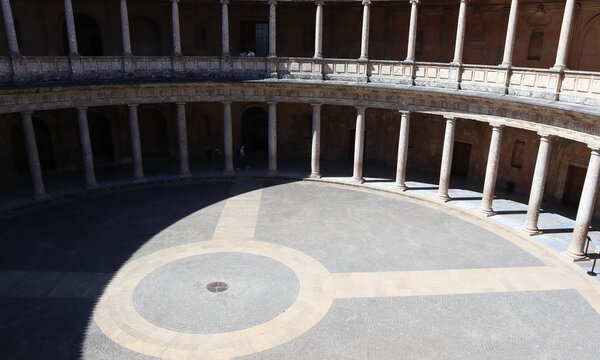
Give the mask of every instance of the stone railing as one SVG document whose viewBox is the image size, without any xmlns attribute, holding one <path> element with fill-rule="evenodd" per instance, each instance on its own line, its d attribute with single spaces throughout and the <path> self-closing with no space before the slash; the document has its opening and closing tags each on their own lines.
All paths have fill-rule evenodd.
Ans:
<svg viewBox="0 0 600 360">
<path fill-rule="evenodd" d="M 559 72 L 547 69 L 517 68 L 504 68 L 496 66 L 476 65 L 455 66 L 447 63 L 409 63 L 394 61 L 362 61 L 350 59 L 337 59 L 237 57 L 114 57 L 36 57 L 0 58 L 0 83 L 3 87 L 36 85 L 55 82 L 125 81 L 133 78 L 146 81 L 176 79 L 184 80 L 217 79 L 258 79 L 271 78 L 363 83 L 367 82 L 404 86 L 451 89 L 473 92 L 500 95 L 512 95 L 529 98 L 536 98 L 590 106 L 600 106 L 600 73 L 576 71 Z"/>
</svg>

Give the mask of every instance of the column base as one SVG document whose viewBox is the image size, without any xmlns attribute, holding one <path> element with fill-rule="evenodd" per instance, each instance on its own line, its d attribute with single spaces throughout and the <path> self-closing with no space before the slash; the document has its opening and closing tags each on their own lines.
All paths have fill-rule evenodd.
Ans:
<svg viewBox="0 0 600 360">
<path fill-rule="evenodd" d="M 439 199 L 444 202 L 448 202 L 452 200 L 451 197 L 445 194 L 439 194 L 437 195 L 438 199 Z"/>
<path fill-rule="evenodd" d="M 583 252 L 572 252 L 569 250 L 568 250 L 564 253 L 574 262 L 576 262 L 589 260 L 589 256 L 588 258 L 586 253 L 585 255 Z"/>
<path fill-rule="evenodd" d="M 146 181 L 145 177 L 138 177 L 134 178 L 134 183 L 142 183 Z"/>
<path fill-rule="evenodd" d="M 278 170 L 269 170 L 267 174 L 269 176 L 278 176 L 279 174 Z"/>
<path fill-rule="evenodd" d="M 351 181 L 357 183 L 361 184 L 365 182 L 364 178 L 362 177 L 352 177 Z"/>
<path fill-rule="evenodd" d="M 404 184 L 400 184 L 396 183 L 395 186 L 396 189 L 403 191 L 403 192 L 408 190 L 408 187 Z"/>
<path fill-rule="evenodd" d="M 321 174 L 319 173 L 311 173 L 309 176 L 309 178 L 314 179 L 318 179 L 322 178 Z"/>
<path fill-rule="evenodd" d="M 358 58 L 358 61 L 368 61 L 368 57 L 367 57 L 362 56 Z"/>
<path fill-rule="evenodd" d="M 193 175 L 189 172 L 184 172 L 179 174 L 179 178 L 185 179 L 186 178 L 191 178 L 192 176 Z"/>
<path fill-rule="evenodd" d="M 488 209 L 480 208 L 479 211 L 482 214 L 488 217 L 494 216 L 495 214 L 495 213 L 492 208 Z"/>
<path fill-rule="evenodd" d="M 231 169 L 227 169 L 223 171 L 223 175 L 226 176 L 235 176 L 236 174 L 235 170 Z"/>
<path fill-rule="evenodd" d="M 48 199 L 51 197 L 45 192 L 41 193 L 38 193 L 33 195 L 33 199 L 36 201 L 43 201 Z"/>
<path fill-rule="evenodd" d="M 533 228 L 523 225 L 521 229 L 527 233 L 531 236 L 539 235 L 543 233 L 537 228 L 538 227 Z"/>
<path fill-rule="evenodd" d="M 88 191 L 92 191 L 98 189 L 100 186 L 96 183 L 92 183 L 94 184 L 87 184 L 85 185 L 85 189 Z"/>
</svg>

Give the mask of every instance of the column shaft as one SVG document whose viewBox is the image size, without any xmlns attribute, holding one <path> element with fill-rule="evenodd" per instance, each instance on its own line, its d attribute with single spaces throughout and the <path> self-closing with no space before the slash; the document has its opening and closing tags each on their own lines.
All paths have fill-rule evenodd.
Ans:
<svg viewBox="0 0 600 360">
<path fill-rule="evenodd" d="M 65 20 L 66 24 L 68 41 L 69 49 L 69 56 L 79 56 L 74 18 L 71 0 L 64 0 L 65 14 Z"/>
<path fill-rule="evenodd" d="M 366 107 L 357 107 L 357 114 L 356 125 L 355 138 L 354 157 L 353 180 L 361 183 L 364 182 L 363 173 L 364 140 L 365 128 L 365 119 Z"/>
<path fill-rule="evenodd" d="M 9 56 L 18 56 L 20 55 L 18 42 L 12 12 L 10 2 L 10 0 L 1 0 L 1 3 L 7 41 L 9 49 Z"/>
<path fill-rule="evenodd" d="M 519 0 L 512 0 L 507 28 L 502 66 L 507 67 L 511 66 L 513 53 L 513 48 L 515 40 L 517 19 L 518 11 Z"/>
<path fill-rule="evenodd" d="M 229 0 L 221 0 L 222 6 L 222 56 L 226 57 L 230 55 L 229 42 L 229 23 L 228 8 Z"/>
<path fill-rule="evenodd" d="M 232 123 L 231 106 L 231 102 L 223 102 L 223 117 L 224 139 L 224 150 L 225 162 L 224 175 L 235 175 L 234 165 L 233 160 L 233 144 Z"/>
<path fill-rule="evenodd" d="M 269 6 L 269 50 L 268 57 L 276 57 L 276 4 L 276 0 L 268 0 Z"/>
<path fill-rule="evenodd" d="M 487 164 L 484 185 L 482 201 L 480 211 L 488 216 L 493 214 L 493 200 L 496 183 L 500 153 L 503 126 L 495 126 L 493 125 Z"/>
<path fill-rule="evenodd" d="M 323 0 L 316 0 L 316 12 L 315 35 L 315 49 L 314 58 L 322 58 L 322 42 L 323 20 Z"/>
<path fill-rule="evenodd" d="M 187 134 L 186 116 L 185 107 L 185 103 L 176 103 L 177 120 L 178 142 L 179 149 L 180 165 L 180 177 L 190 177 L 191 175 L 189 167 L 188 151 Z"/>
<path fill-rule="evenodd" d="M 446 118 L 446 124 L 444 141 L 442 159 L 440 173 L 438 197 L 445 201 L 451 200 L 448 194 L 451 171 L 455 131 L 455 118 Z"/>
<path fill-rule="evenodd" d="M 552 138 L 546 135 L 541 135 L 539 148 L 532 183 L 526 219 L 523 229 L 528 232 L 534 234 L 539 232 L 538 226 L 538 222 L 545 186 L 547 176 L 549 167 Z"/>
<path fill-rule="evenodd" d="M 277 164 L 277 113 L 276 102 L 268 102 L 268 144 L 269 156 L 268 171 L 269 175 L 278 175 Z"/>
<path fill-rule="evenodd" d="M 173 56 L 182 56 L 181 49 L 180 25 L 179 11 L 178 4 L 179 0 L 172 0 L 172 21 L 173 43 Z"/>
<path fill-rule="evenodd" d="M 562 70 L 566 69 L 567 54 L 570 38 L 571 29 L 571 25 L 573 21 L 573 17 L 575 4 L 575 0 L 566 0 L 560 35 L 559 40 L 557 52 L 556 61 L 553 69 L 558 70 Z"/>
<path fill-rule="evenodd" d="M 454 59 L 451 64 L 457 65 L 462 65 L 462 60 L 465 34 L 466 24 L 467 0 L 460 0 L 459 16 L 458 19 L 455 47 Z"/>
<path fill-rule="evenodd" d="M 321 127 L 321 104 L 312 104 L 312 133 L 311 156 L 311 171 L 310 178 L 321 178 L 320 169 L 320 149 Z"/>
<path fill-rule="evenodd" d="M 396 181 L 395 186 L 404 191 L 407 190 L 407 186 L 405 184 L 405 179 L 407 164 L 407 157 L 409 140 L 410 116 L 410 112 L 406 111 L 400 111 L 401 115 L 401 121 L 399 134 L 398 151 L 397 164 L 396 177 Z"/>
<path fill-rule="evenodd" d="M 87 189 L 93 189 L 98 187 L 96 180 L 94 167 L 94 163 L 88 124 L 87 112 L 87 108 L 77 108 L 77 112 L 80 137 L 80 142 L 85 173 L 85 185 Z"/>
<path fill-rule="evenodd" d="M 581 196 L 576 219 L 569 250 L 568 255 L 575 258 L 582 258 L 586 256 L 584 252 L 587 237 L 595 206 L 598 189 L 598 185 L 600 174 L 600 153 L 597 149 L 593 149 L 591 155 Z"/>
<path fill-rule="evenodd" d="M 131 44 L 130 35 L 128 13 L 127 0 L 120 0 L 120 5 L 121 27 L 122 36 L 123 52 L 123 56 L 132 56 Z"/>
<path fill-rule="evenodd" d="M 417 33 L 417 28 L 418 8 L 419 0 L 409 0 L 411 4 L 411 11 L 409 29 L 408 45 L 407 52 L 407 56 L 405 61 L 410 62 L 414 62 L 415 60 L 416 41 Z"/>
<path fill-rule="evenodd" d="M 144 178 L 142 159 L 141 144 L 140 140 L 138 118 L 137 109 L 138 105 L 128 105 L 129 115 L 129 120 L 131 141 L 132 151 L 132 156 L 134 171 L 134 181 L 142 181 Z"/>
<path fill-rule="evenodd" d="M 362 23 L 361 46 L 361 52 L 359 60 L 368 60 L 369 35 L 370 15 L 370 10 L 371 0 L 362 0 L 363 5 L 363 19 Z"/>
<path fill-rule="evenodd" d="M 49 197 L 46 192 L 43 180 L 35 134 L 32 119 L 32 113 L 22 113 L 22 125 L 29 165 L 31 176 L 32 175 L 34 199 L 39 200 Z"/>
</svg>

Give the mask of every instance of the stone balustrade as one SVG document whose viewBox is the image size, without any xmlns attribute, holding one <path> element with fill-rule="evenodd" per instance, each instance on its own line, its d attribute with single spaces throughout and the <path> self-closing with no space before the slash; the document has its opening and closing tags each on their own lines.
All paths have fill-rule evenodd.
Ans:
<svg viewBox="0 0 600 360">
<path fill-rule="evenodd" d="M 14 85 L 34 85 L 70 81 L 84 82 L 105 81 L 124 81 L 128 79 L 147 80 L 187 79 L 191 80 L 208 79 L 259 79 L 270 78 L 389 84 L 403 87 L 410 86 L 457 89 L 485 94 L 510 95 L 521 97 L 560 101 L 566 103 L 594 106 L 600 105 L 600 73 L 579 71 L 476 65 L 455 65 L 444 63 L 407 62 L 370 60 L 295 58 L 289 57 L 270 58 L 252 57 L 245 58 L 231 57 L 198 57 L 188 56 L 172 57 L 168 56 L 156 57 L 20 57 L 0 59 L 0 85 L 7 87 Z"/>
</svg>

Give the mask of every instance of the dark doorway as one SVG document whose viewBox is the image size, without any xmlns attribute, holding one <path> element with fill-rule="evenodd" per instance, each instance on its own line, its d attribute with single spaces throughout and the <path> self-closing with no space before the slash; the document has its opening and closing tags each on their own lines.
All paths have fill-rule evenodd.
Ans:
<svg viewBox="0 0 600 360">
<path fill-rule="evenodd" d="M 241 22 L 240 29 L 241 30 L 240 37 L 240 52 L 245 52 L 252 49 L 258 57 L 264 57 L 268 55 L 269 45 L 269 32 L 268 23 L 258 22 Z"/>
<path fill-rule="evenodd" d="M 77 39 L 77 43 L 79 54 L 83 56 L 102 56 L 103 54 L 101 30 L 96 21 L 91 16 L 80 14 L 75 14 L 74 17 Z M 63 23 L 63 35 L 65 54 L 69 53 L 68 37 L 67 36 L 66 23 Z"/>
<path fill-rule="evenodd" d="M 112 135 L 110 123 L 108 119 L 103 114 L 95 112 L 88 112 L 88 123 L 94 162 L 94 164 L 109 164 L 114 162 L 114 156 Z"/>
<path fill-rule="evenodd" d="M 41 168 L 43 172 L 53 171 L 56 169 L 53 152 L 52 142 L 50 132 L 44 121 L 36 117 L 33 117 L 33 123 Z M 30 175 L 27 153 L 23 130 L 20 124 L 16 124 L 11 127 L 10 132 L 11 144 L 14 158 L 15 170 L 18 176 Z"/>
<path fill-rule="evenodd" d="M 162 35 L 160 27 L 154 20 L 146 17 L 134 17 L 130 23 L 131 45 L 133 54 L 137 56 L 159 56 L 163 55 L 163 48 Z"/>
<path fill-rule="evenodd" d="M 581 167 L 577 166 L 569 165 L 567 175 L 567 179 L 564 190 L 562 200 L 562 204 L 577 207 L 580 199 L 586 174 L 586 168 Z"/>
<path fill-rule="evenodd" d="M 266 110 L 257 107 L 253 107 L 245 111 L 242 116 L 242 143 L 248 153 L 262 153 L 266 154 L 268 149 L 268 114 Z"/>
<path fill-rule="evenodd" d="M 167 121 L 163 115 L 159 111 L 152 109 L 147 109 L 140 112 L 139 121 L 141 146 L 142 150 L 142 154 L 145 159 L 156 158 L 164 158 L 169 156 L 168 139 L 168 128 Z"/>
<path fill-rule="evenodd" d="M 460 177 L 467 178 L 468 174 L 470 160 L 471 150 L 471 144 L 467 143 L 459 142 L 455 142 L 454 145 L 453 157 L 452 160 L 451 175 Z"/>
</svg>

